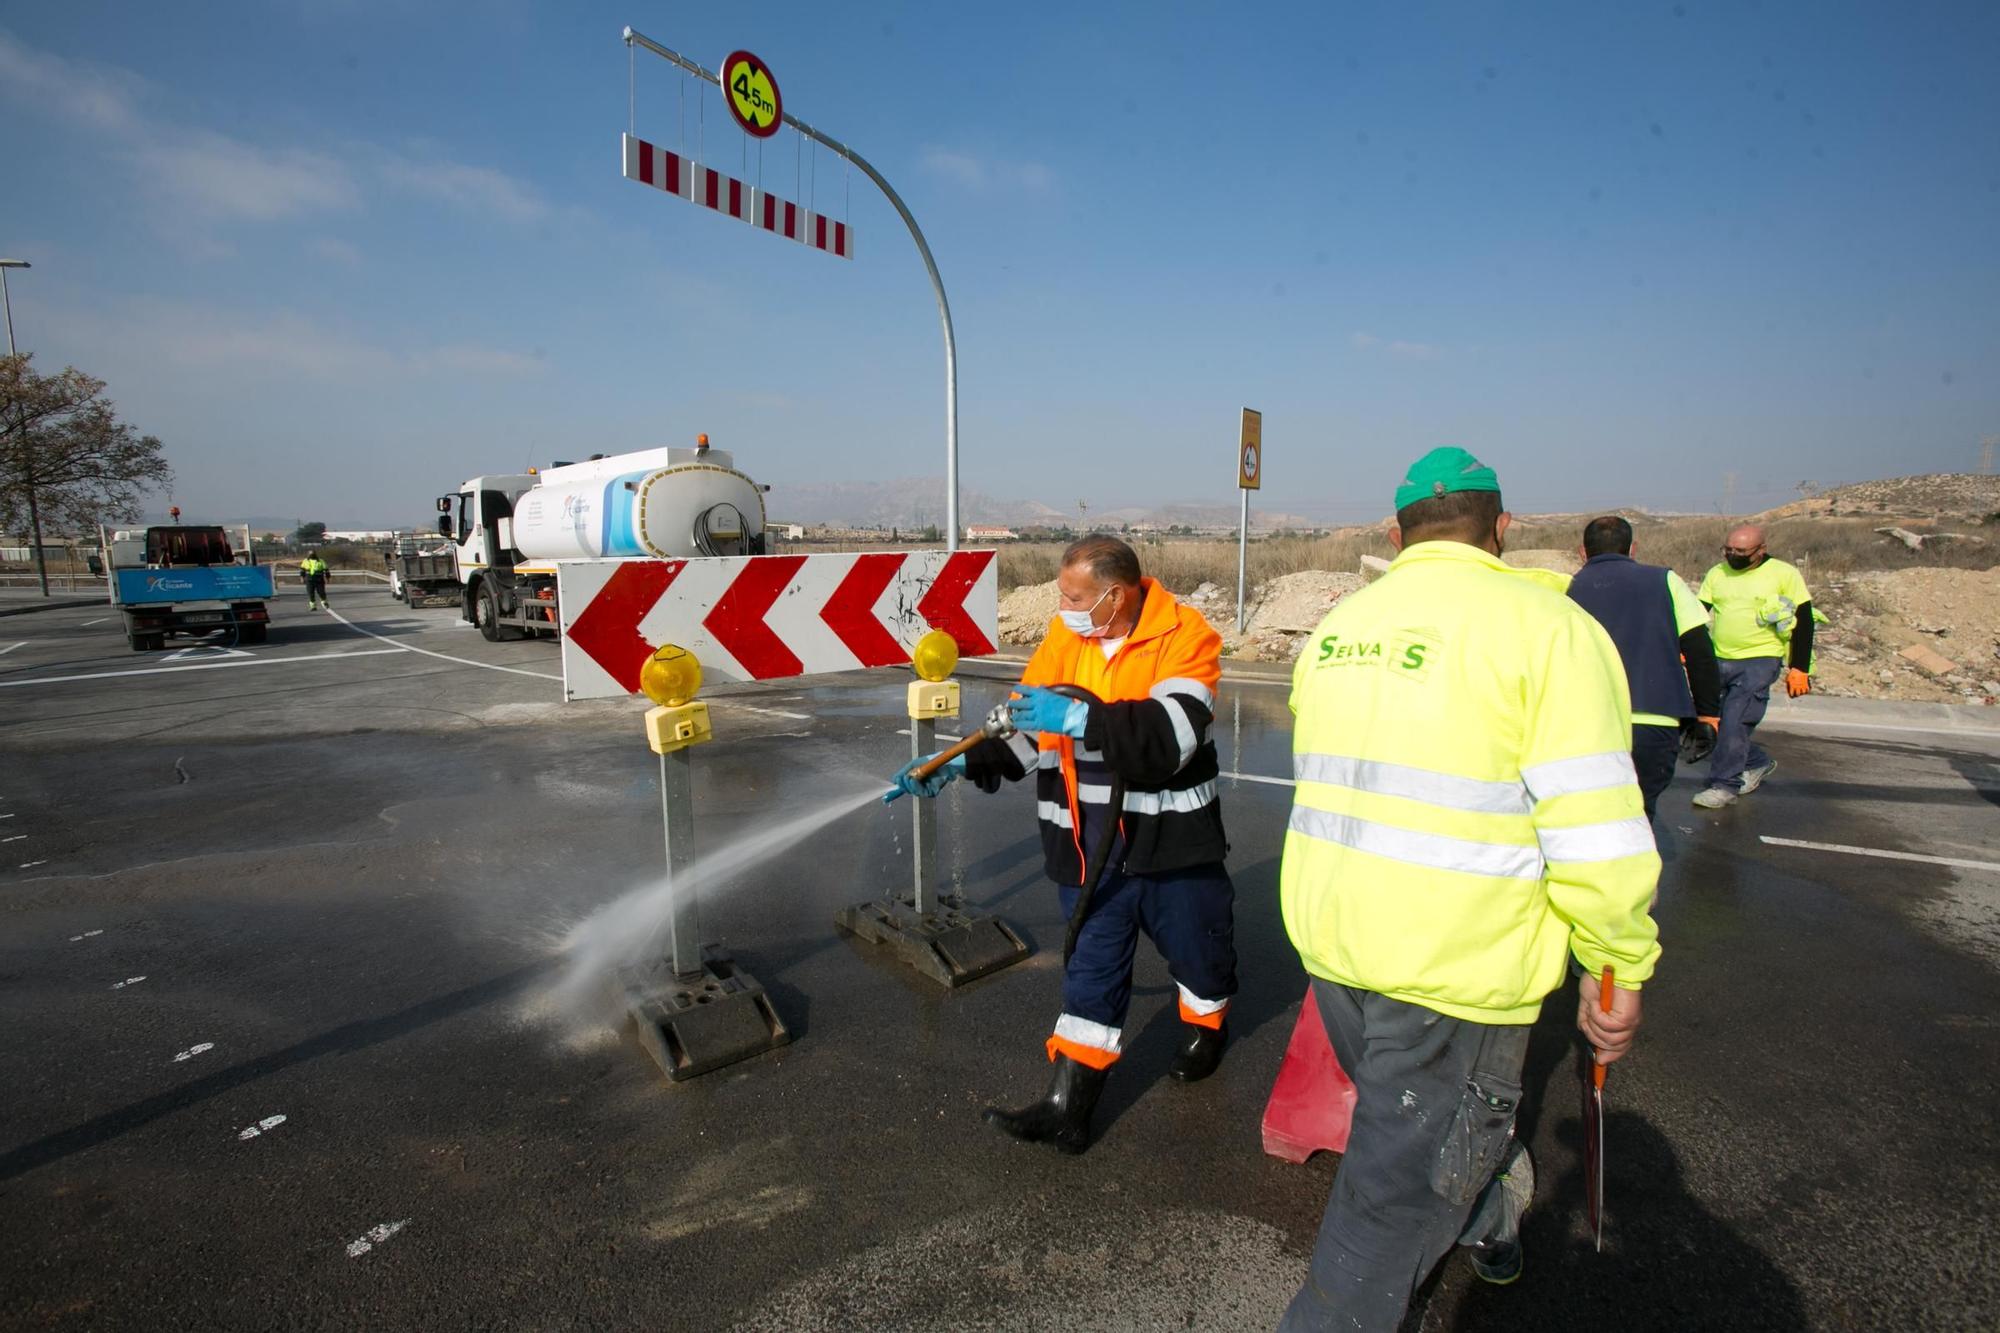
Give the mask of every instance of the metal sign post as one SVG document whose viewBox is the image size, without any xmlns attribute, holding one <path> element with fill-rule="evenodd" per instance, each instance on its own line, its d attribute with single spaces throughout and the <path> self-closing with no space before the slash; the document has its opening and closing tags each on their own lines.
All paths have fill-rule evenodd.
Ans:
<svg viewBox="0 0 2000 1333">
<path fill-rule="evenodd" d="M 927 243 L 911 212 L 885 178 L 858 152 L 782 110 L 774 79 L 765 84 L 753 83 L 758 73 L 769 79 L 768 69 L 745 51 L 731 54 L 732 67 L 751 73 L 753 82 L 746 83 L 744 93 L 731 102 L 732 90 L 716 72 L 626 27 L 622 36 L 626 45 L 643 47 L 689 73 L 719 86 L 741 124 L 745 115 L 766 135 L 774 132 L 777 124 L 788 125 L 805 137 L 846 159 L 877 185 L 905 223 L 919 251 L 939 309 L 945 349 L 947 433 L 946 488 L 946 550 L 956 552 L 959 542 L 958 427 L 955 338 L 950 310 L 939 272 Z M 767 120 L 758 95 L 767 91 L 774 119 Z"/>
<path fill-rule="evenodd" d="M 1236 629 L 1240 635 L 1246 623 L 1247 569 L 1247 528 L 1250 490 L 1260 489 L 1262 457 L 1261 430 L 1261 411 L 1245 408 L 1241 412 L 1239 439 L 1239 470 L 1238 483 L 1241 494 L 1241 513 L 1239 525 L 1239 570 L 1237 590 Z"/>
</svg>

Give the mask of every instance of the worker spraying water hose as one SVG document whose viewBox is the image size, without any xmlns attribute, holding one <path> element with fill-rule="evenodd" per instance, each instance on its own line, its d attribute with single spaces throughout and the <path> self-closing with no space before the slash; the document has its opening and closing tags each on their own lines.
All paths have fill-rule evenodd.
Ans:
<svg viewBox="0 0 2000 1333">
<path fill-rule="evenodd" d="M 1056 882 L 1068 920 L 1062 1009 L 1046 1047 L 1054 1075 L 1043 1098 L 1017 1110 L 987 1109 L 986 1119 L 1007 1135 L 1080 1154 L 1090 1143 L 1092 1112 L 1122 1046 L 1136 936 L 1145 932 L 1165 956 L 1177 984 L 1184 1038 L 1171 1072 L 1179 1081 L 1197 1081 L 1215 1071 L 1226 1043 L 1226 1009 L 1236 990 L 1232 885 L 1222 862 L 1227 849 L 1216 790 L 1219 762 L 1208 734 L 1220 673 L 1220 639 L 1203 618 L 1141 572 L 1136 553 L 1117 538 L 1091 536 L 1068 548 L 1059 577 L 1061 607 L 1000 719 L 990 716 L 979 734 L 945 752 L 913 761 L 895 776 L 897 793 L 932 798 L 960 776 L 989 792 L 1034 774 L 1046 872 Z"/>
</svg>

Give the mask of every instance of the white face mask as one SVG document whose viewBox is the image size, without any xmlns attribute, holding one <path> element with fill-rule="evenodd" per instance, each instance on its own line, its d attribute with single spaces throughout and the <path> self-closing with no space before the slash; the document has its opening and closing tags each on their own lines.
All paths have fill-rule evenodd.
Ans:
<svg viewBox="0 0 2000 1333">
<path fill-rule="evenodd" d="M 1113 589 L 1107 587 L 1096 603 L 1086 610 L 1059 609 L 1058 615 L 1067 629 L 1084 638 L 1102 638 L 1108 630 L 1109 622 L 1102 626 L 1096 625 L 1094 621 L 1094 613 Z"/>
</svg>

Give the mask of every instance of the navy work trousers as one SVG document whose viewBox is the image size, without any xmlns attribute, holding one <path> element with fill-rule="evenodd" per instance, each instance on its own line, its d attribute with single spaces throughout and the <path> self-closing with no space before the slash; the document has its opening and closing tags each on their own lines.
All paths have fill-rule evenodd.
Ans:
<svg viewBox="0 0 2000 1333">
<path fill-rule="evenodd" d="M 1225 1000 L 1238 991 L 1233 940 L 1233 885 L 1224 867 L 1219 863 L 1153 875 L 1107 872 L 1093 896 L 1064 975 L 1063 1012 L 1114 1029 L 1122 1028 L 1130 1000 L 1137 939 L 1142 930 L 1165 958 L 1174 981 L 1202 1000 Z M 1061 885 L 1061 906 L 1066 919 L 1073 914 L 1079 887 Z"/>
<path fill-rule="evenodd" d="M 1722 688 L 1721 723 L 1710 767 L 1709 786 L 1737 792 L 1746 768 L 1761 767 L 1770 761 L 1769 754 L 1754 742 L 1754 731 L 1765 716 L 1772 688 L 1781 674 L 1783 660 L 1773 657 L 1719 661 Z"/>
<path fill-rule="evenodd" d="M 1649 820 L 1654 816 L 1659 798 L 1671 783 L 1678 762 L 1680 735 L 1679 728 L 1636 722 L 1632 729 L 1633 740 L 1632 755 L 1646 815 Z"/>
</svg>

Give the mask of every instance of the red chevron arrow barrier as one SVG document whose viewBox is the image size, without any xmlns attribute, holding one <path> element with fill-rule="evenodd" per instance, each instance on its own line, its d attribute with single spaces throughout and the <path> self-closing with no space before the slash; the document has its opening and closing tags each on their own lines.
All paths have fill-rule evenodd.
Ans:
<svg viewBox="0 0 2000 1333">
<path fill-rule="evenodd" d="M 906 664 L 916 642 L 933 627 L 951 633 L 966 656 L 991 652 L 997 635 L 996 555 L 991 549 L 953 554 L 937 551 L 706 558 L 687 560 L 608 559 L 556 561 L 566 637 L 562 650 L 567 698 L 613 698 L 636 690 L 640 665 L 655 647 L 673 642 L 695 655 L 712 681 L 758 680 Z"/>
<path fill-rule="evenodd" d="M 806 561 L 805 556 L 755 558 L 747 564 L 702 623 L 716 641 L 756 679 L 796 675 L 805 670 L 802 662 L 764 620 L 774 603 Z"/>
<path fill-rule="evenodd" d="M 861 554 L 818 615 L 863 666 L 897 666 L 909 660 L 909 653 L 875 616 L 873 608 L 903 566 L 906 556 L 900 553 Z"/>
<path fill-rule="evenodd" d="M 986 569 L 996 559 L 997 551 L 958 552 L 949 558 L 930 589 L 918 603 L 918 611 L 931 627 L 949 632 L 957 642 L 961 655 L 976 656 L 992 653 L 996 648 L 977 622 L 966 610 L 966 599 Z"/>
<path fill-rule="evenodd" d="M 638 692 L 641 667 L 656 649 L 638 630 L 639 621 L 654 607 L 685 566 L 686 561 L 634 561 L 620 564 L 612 573 L 610 579 L 570 625 L 567 639 L 601 666 L 628 693 Z"/>
</svg>

